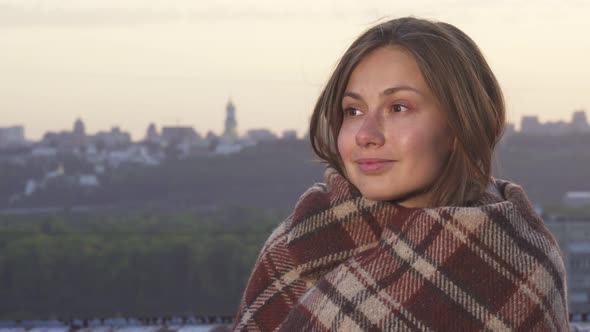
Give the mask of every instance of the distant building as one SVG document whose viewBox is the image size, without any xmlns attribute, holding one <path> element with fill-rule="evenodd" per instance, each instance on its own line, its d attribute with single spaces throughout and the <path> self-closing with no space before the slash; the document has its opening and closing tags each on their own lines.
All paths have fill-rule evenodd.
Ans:
<svg viewBox="0 0 590 332">
<path fill-rule="evenodd" d="M 225 126 L 224 130 L 223 137 L 230 140 L 238 138 L 237 129 L 237 123 L 235 111 L 235 107 L 231 100 L 229 100 L 226 106 L 226 115 Z"/>
<path fill-rule="evenodd" d="M 282 139 L 289 140 L 296 140 L 297 138 L 297 132 L 294 130 L 284 130 L 282 134 Z"/>
<path fill-rule="evenodd" d="M 40 145 L 33 147 L 31 154 L 34 157 L 51 158 L 56 157 L 57 153 L 57 149 L 55 147 L 51 147 Z"/>
<path fill-rule="evenodd" d="M 24 130 L 24 126 L 14 126 L 8 127 L 0 128 L 0 148 L 12 147 L 25 145 L 27 143 L 25 137 Z"/>
<path fill-rule="evenodd" d="M 74 124 L 73 129 L 71 133 L 69 138 L 76 147 L 80 147 L 86 144 L 86 140 L 87 138 L 86 133 L 85 126 L 82 120 L 81 119 L 77 119 Z"/>
<path fill-rule="evenodd" d="M 0 164 L 6 163 L 16 165 L 21 165 L 23 166 L 27 164 L 31 156 L 32 147 L 27 142 L 27 146 L 7 146 L 3 148 L 0 148 Z M 2 176 L 0 173 L 0 177 Z"/>
<path fill-rule="evenodd" d="M 566 269 L 568 298 L 568 307 L 571 314 L 590 312 L 590 220 L 560 220 L 558 221 L 545 222 L 547 226 L 556 239 L 559 245 L 563 255 L 564 264 Z"/>
<path fill-rule="evenodd" d="M 569 123 L 562 121 L 556 121 L 554 122 L 548 122 L 542 125 L 542 129 L 540 133 L 543 134 L 554 135 L 563 135 L 567 134 L 571 132 L 571 126 Z"/>
<path fill-rule="evenodd" d="M 38 184 L 34 179 L 28 179 L 26 184 L 25 187 L 24 194 L 25 196 L 29 196 L 31 195 L 37 190 Z"/>
<path fill-rule="evenodd" d="M 149 166 L 156 166 L 160 164 L 160 161 L 156 158 L 149 154 L 148 150 L 145 146 L 137 145 L 131 145 L 126 148 L 118 150 L 110 151 L 107 158 L 108 165 L 112 167 L 118 167 L 123 164 L 127 164 L 131 163 Z"/>
<path fill-rule="evenodd" d="M 250 139 L 256 142 L 272 141 L 277 139 L 277 136 L 269 130 L 267 129 L 252 129 L 247 131 L 246 136 Z"/>
<path fill-rule="evenodd" d="M 218 138 L 218 137 L 214 132 L 210 131 L 208 131 L 206 135 L 206 138 L 204 138 L 208 141 L 217 140 Z"/>
<path fill-rule="evenodd" d="M 504 130 L 504 135 L 511 135 L 516 133 L 515 125 L 512 123 L 507 123 Z"/>
<path fill-rule="evenodd" d="M 57 133 L 51 132 L 46 133 L 41 141 L 42 145 L 47 146 L 55 147 L 58 151 L 63 152 L 71 152 L 84 146 L 87 142 L 88 138 L 85 132 L 85 126 L 81 119 L 77 119 L 74 124 L 72 131 L 62 131 Z"/>
<path fill-rule="evenodd" d="M 507 139 L 515 134 L 516 134 L 516 132 L 515 125 L 511 123 L 506 123 L 506 125 L 498 143 L 500 145 L 502 145 L 506 143 Z"/>
<path fill-rule="evenodd" d="M 163 127 L 161 136 L 163 140 L 169 144 L 176 145 L 182 143 L 190 143 L 199 141 L 201 138 L 199 134 L 191 127 Z"/>
<path fill-rule="evenodd" d="M 65 170 L 63 164 L 60 163 L 56 169 L 52 171 L 47 172 L 44 177 L 44 180 L 52 179 L 64 176 L 65 174 Z"/>
<path fill-rule="evenodd" d="M 80 186 L 85 187 L 97 187 L 99 186 L 99 182 L 97 176 L 93 174 L 84 174 L 79 176 L 78 182 Z"/>
<path fill-rule="evenodd" d="M 154 143 L 158 144 L 162 142 L 162 137 L 160 136 L 154 123 L 151 123 L 148 127 L 145 140 L 146 141 L 150 143 Z"/>
<path fill-rule="evenodd" d="M 590 131 L 590 127 L 588 123 L 585 111 L 581 110 L 573 113 L 571 127 L 573 132 L 586 132 Z"/>
<path fill-rule="evenodd" d="M 215 151 L 220 142 L 220 140 L 218 136 L 214 133 L 212 131 L 208 131 L 205 138 L 206 142 L 208 146 L 208 151 L 213 152 Z"/>
<path fill-rule="evenodd" d="M 104 165 L 102 164 L 98 164 L 94 166 L 94 170 L 96 174 L 104 174 L 106 169 Z"/>
<path fill-rule="evenodd" d="M 566 192 L 562 198 L 562 202 L 566 205 L 573 207 L 578 207 L 587 205 L 590 206 L 590 192 Z"/>
<path fill-rule="evenodd" d="M 226 155 L 236 153 L 241 151 L 243 147 L 239 144 L 223 143 L 219 143 L 221 144 L 216 145 L 214 152 L 215 154 L 219 154 Z"/>
<path fill-rule="evenodd" d="M 86 145 L 86 151 L 85 151 L 87 156 L 94 156 L 98 154 L 99 152 L 96 144 L 94 143 L 90 143 Z"/>
<path fill-rule="evenodd" d="M 86 136 L 85 126 L 82 120 L 81 119 L 77 119 L 74 124 L 73 133 L 75 135 L 79 137 L 83 137 Z"/>
<path fill-rule="evenodd" d="M 542 131 L 542 127 L 539 121 L 537 116 L 523 116 L 521 119 L 521 132 L 524 134 L 540 134 Z"/>
<path fill-rule="evenodd" d="M 590 126 L 588 123 L 586 116 L 585 111 L 581 110 L 573 113 L 572 120 L 570 123 L 563 121 L 552 121 L 544 123 L 540 123 L 537 116 L 523 116 L 521 120 L 521 133 L 529 135 L 552 135 L 554 136 L 565 135 L 573 133 L 581 133 L 590 132 Z"/>
<path fill-rule="evenodd" d="M 106 148 L 110 148 L 123 146 L 127 145 L 131 143 L 131 137 L 129 133 L 122 131 L 116 126 L 111 128 L 110 132 L 102 131 L 99 132 L 91 138 L 95 145 L 96 144 L 102 145 L 102 147 Z"/>
</svg>

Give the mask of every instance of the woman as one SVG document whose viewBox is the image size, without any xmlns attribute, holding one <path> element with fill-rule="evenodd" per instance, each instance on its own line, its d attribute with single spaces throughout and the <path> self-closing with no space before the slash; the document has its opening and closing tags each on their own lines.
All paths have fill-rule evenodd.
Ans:
<svg viewBox="0 0 590 332">
<path fill-rule="evenodd" d="M 312 146 L 320 158 L 327 163 L 326 184 L 316 184 L 301 196 L 292 214 L 271 234 L 258 258 L 244 294 L 234 326 L 235 331 L 480 331 L 568 331 L 565 270 L 558 245 L 531 207 L 521 187 L 491 177 L 492 151 L 502 132 L 505 119 L 503 96 L 495 77 L 478 48 L 468 36 L 450 24 L 402 17 L 377 25 L 360 36 L 346 51 L 319 98 L 312 117 L 310 132 Z"/>
</svg>

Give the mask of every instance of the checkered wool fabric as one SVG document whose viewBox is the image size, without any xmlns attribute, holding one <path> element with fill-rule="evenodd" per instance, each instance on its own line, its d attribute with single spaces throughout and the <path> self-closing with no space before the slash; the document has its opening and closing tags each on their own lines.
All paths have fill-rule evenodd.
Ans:
<svg viewBox="0 0 590 332">
<path fill-rule="evenodd" d="M 326 185 L 317 184 L 302 195 L 292 215 L 279 225 L 266 242 L 258 258 L 239 307 L 234 331 L 568 331 L 565 269 L 556 241 L 532 209 L 522 189 L 511 183 L 495 180 L 495 184 L 502 198 L 487 192 L 474 204 L 464 207 L 406 208 L 392 203 L 366 200 L 344 177 L 329 169 L 326 174 Z"/>
</svg>

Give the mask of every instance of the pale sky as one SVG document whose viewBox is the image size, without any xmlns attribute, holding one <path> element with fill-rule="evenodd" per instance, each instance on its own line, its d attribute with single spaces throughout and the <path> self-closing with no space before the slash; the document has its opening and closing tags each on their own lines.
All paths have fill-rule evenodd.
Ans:
<svg viewBox="0 0 590 332">
<path fill-rule="evenodd" d="M 237 1 L 187 0 L 0 0 L 0 126 L 24 125 L 28 139 L 39 139 L 44 132 L 71 129 L 76 118 L 83 118 L 89 134 L 116 126 L 131 132 L 133 139 L 143 138 L 148 124 L 154 122 L 157 126 L 178 125 L 192 126 L 203 135 L 209 130 L 218 134 L 222 131 L 228 97 L 235 102 L 239 134 L 249 129 L 266 127 L 277 133 L 295 128 L 301 136 L 306 130 L 312 108 L 323 84 L 341 55 L 355 37 L 381 19 L 410 15 L 450 22 L 469 34 L 481 48 L 500 82 L 506 97 L 509 122 L 518 123 L 522 115 L 538 115 L 542 121 L 570 120 L 573 110 L 586 109 L 590 118 L 590 0 L 483 1 L 479 0 L 414 0 L 405 4 L 390 0 L 299 0 L 295 1 L 245 0 Z"/>
</svg>

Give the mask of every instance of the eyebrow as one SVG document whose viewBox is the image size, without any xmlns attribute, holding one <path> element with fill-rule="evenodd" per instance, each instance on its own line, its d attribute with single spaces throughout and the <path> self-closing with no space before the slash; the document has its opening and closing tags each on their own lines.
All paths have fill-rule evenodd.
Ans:
<svg viewBox="0 0 590 332">
<path fill-rule="evenodd" d="M 423 95 L 420 91 L 413 87 L 404 85 L 405 86 L 401 86 L 391 87 L 386 89 L 379 94 L 380 96 L 381 97 L 393 94 L 398 92 L 401 91 L 407 90 L 412 91 L 420 95 Z M 346 91 L 343 96 L 343 98 L 347 96 L 358 100 L 362 100 L 362 97 L 357 93 L 349 91 Z"/>
</svg>

